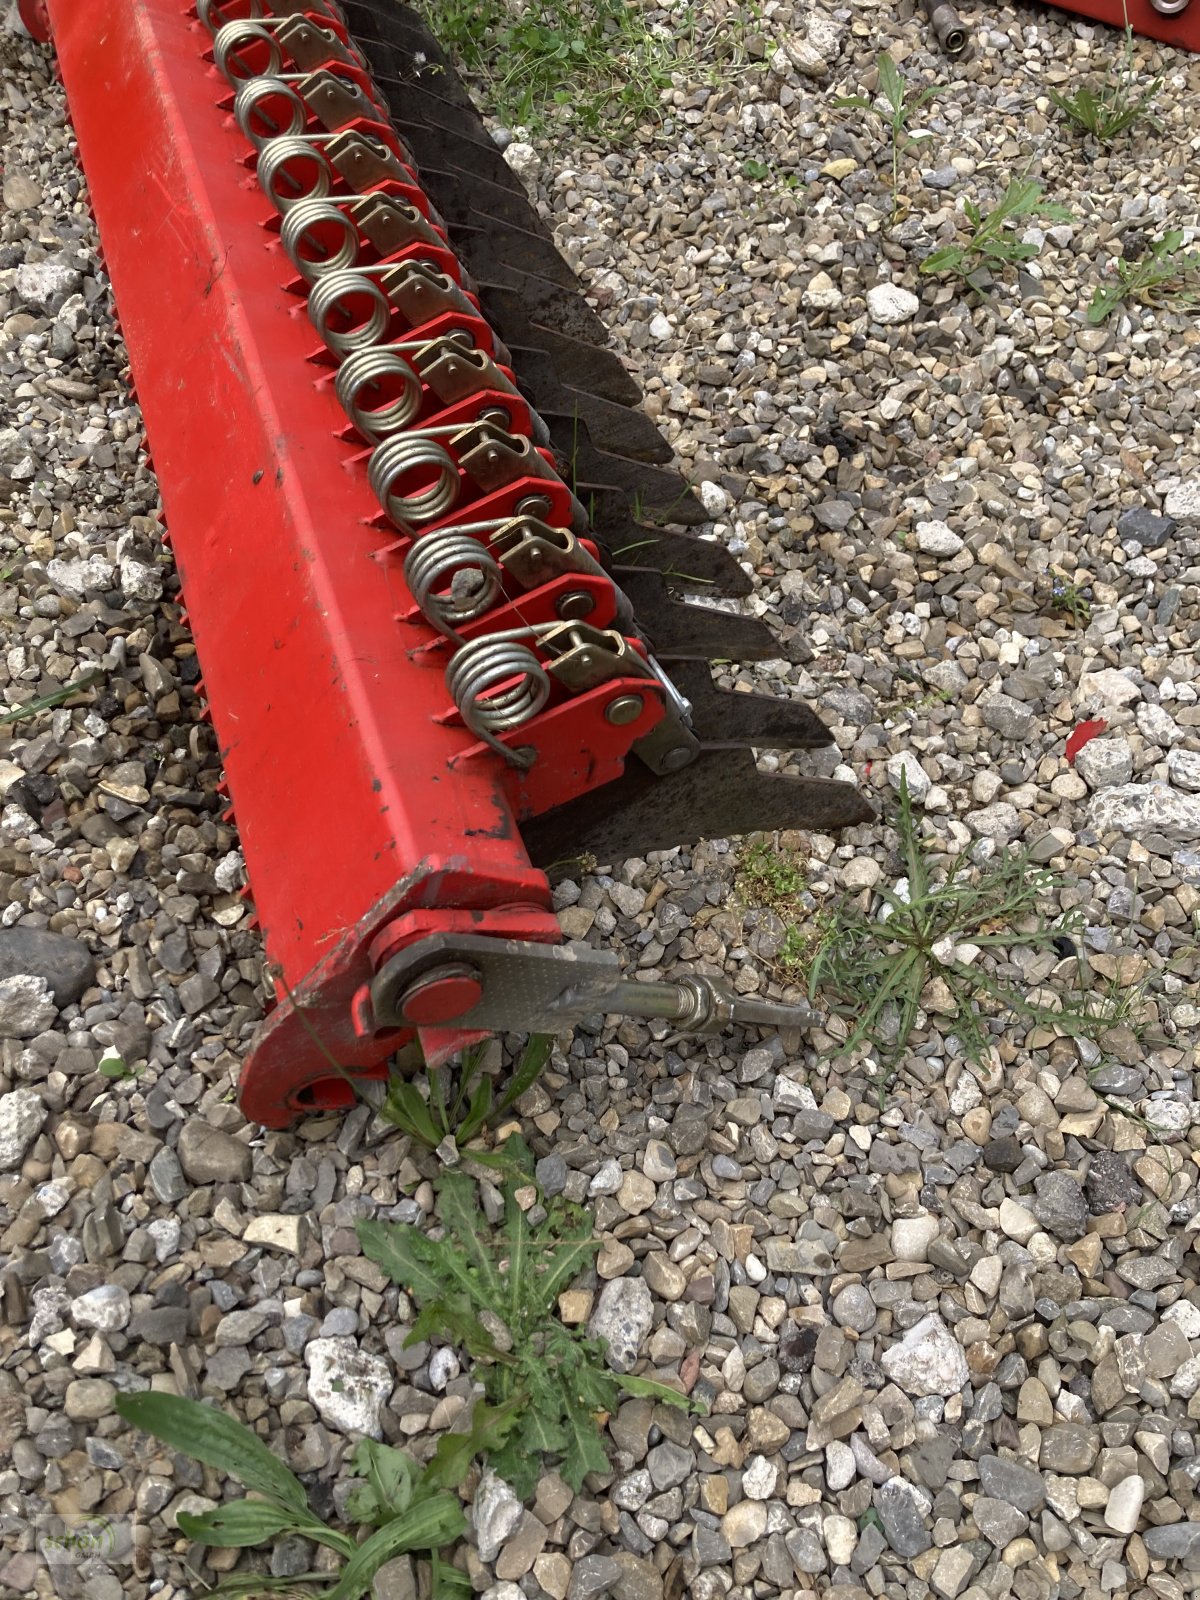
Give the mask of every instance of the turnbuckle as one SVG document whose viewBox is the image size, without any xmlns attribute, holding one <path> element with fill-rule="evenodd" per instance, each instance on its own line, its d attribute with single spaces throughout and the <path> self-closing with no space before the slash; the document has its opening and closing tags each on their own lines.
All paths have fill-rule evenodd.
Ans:
<svg viewBox="0 0 1200 1600">
<path fill-rule="evenodd" d="M 463 1031 L 534 1031 L 553 1033 L 598 1013 L 669 1021 L 685 1032 L 714 1033 L 735 1025 L 767 1028 L 806 1027 L 818 1018 L 806 1004 L 765 1001 L 733 993 L 726 985 L 705 976 L 691 975 L 677 981 L 640 982 L 623 978 L 616 954 L 575 941 L 555 945 L 466 934 L 432 934 L 384 959 L 369 986 L 370 1020 L 374 1027 L 452 1026 Z"/>
</svg>

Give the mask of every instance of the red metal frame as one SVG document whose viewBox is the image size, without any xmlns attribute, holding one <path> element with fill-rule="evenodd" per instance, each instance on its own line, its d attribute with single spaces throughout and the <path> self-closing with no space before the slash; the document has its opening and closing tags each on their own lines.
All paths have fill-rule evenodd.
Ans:
<svg viewBox="0 0 1200 1600">
<path fill-rule="evenodd" d="M 385 521 L 367 483 L 361 442 L 348 430 L 278 237 L 278 217 L 246 167 L 246 142 L 228 114 L 229 86 L 205 60 L 210 37 L 184 0 L 47 0 L 23 0 L 22 17 L 36 30 L 49 19 L 159 477 L 164 506 L 266 946 L 281 1000 L 262 1029 L 242 1078 L 242 1104 L 250 1118 L 281 1127 L 307 1106 L 346 1101 L 345 1076 L 378 1075 L 413 1030 L 373 1031 L 360 1003 L 381 939 L 390 953 L 424 932 L 486 929 L 500 937 L 555 942 L 560 936 L 544 876 L 529 865 L 516 822 L 619 775 L 629 746 L 662 716 L 661 695 L 639 678 L 556 702 L 509 742 L 534 746 L 542 757 L 528 773 L 509 765 L 465 728 L 448 700 L 440 653 L 418 650 L 400 573 L 405 539 Z M 464 503 L 472 518 L 508 513 L 532 486 L 566 524 L 573 506 L 564 486 L 534 478 Z M 637 691 L 646 703 L 638 722 L 613 728 L 602 714 L 612 697 Z M 427 1055 L 440 1060 L 468 1037 L 436 1026 L 420 1031 Z M 525 403 L 503 398 L 528 431 Z"/>
<path fill-rule="evenodd" d="M 1125 26 L 1127 10 L 1129 24 L 1137 34 L 1146 36 L 1190 52 L 1200 52 L 1200 0 L 1189 0 L 1189 4 L 1174 16 L 1166 16 L 1154 9 L 1148 0 L 1089 0 L 1054 0 L 1055 6 L 1123 30 Z"/>
</svg>

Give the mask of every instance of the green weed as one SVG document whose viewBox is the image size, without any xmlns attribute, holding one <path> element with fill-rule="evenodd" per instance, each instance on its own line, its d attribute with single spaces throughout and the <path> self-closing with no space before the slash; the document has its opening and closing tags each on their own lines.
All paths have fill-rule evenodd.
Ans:
<svg viewBox="0 0 1200 1600">
<path fill-rule="evenodd" d="M 521 125 L 537 130 L 560 117 L 589 133 L 621 134 L 659 115 L 661 97 L 679 63 L 677 38 L 658 35 L 645 25 L 640 8 L 615 0 L 532 0 L 520 7 L 503 0 L 421 0 L 420 8 L 439 39 L 466 73 L 485 80 L 489 111 L 508 126 Z"/>
<path fill-rule="evenodd" d="M 496 1097 L 491 1077 L 482 1071 L 490 1040 L 463 1051 L 457 1062 L 425 1071 L 426 1095 L 412 1079 L 393 1077 L 377 1114 L 430 1149 L 437 1149 L 447 1138 L 462 1149 L 488 1125 L 504 1116 L 538 1079 L 553 1049 L 554 1038 L 547 1035 L 534 1035 L 529 1038 L 503 1091 Z"/>
<path fill-rule="evenodd" d="M 1017 950 L 1063 954 L 1083 925 L 1080 912 L 1048 916 L 1042 906 L 1057 879 L 1049 870 L 1033 863 L 1025 852 L 1005 851 L 975 870 L 957 861 L 939 882 L 933 877 L 903 776 L 895 823 L 908 890 L 880 889 L 881 910 L 870 916 L 851 898 L 842 899 L 831 912 L 827 929 L 808 970 L 808 993 L 852 1024 L 840 1053 L 848 1055 L 865 1044 L 882 1065 L 875 1081 L 882 1103 L 898 1058 L 908 1044 L 934 979 L 940 990 L 937 1009 L 952 1018 L 952 1028 L 969 1062 L 981 1063 L 993 1040 L 988 1015 L 1007 1015 L 1075 1038 L 1114 1026 L 1128 1015 L 1129 999 L 1115 989 L 1097 994 L 1081 989 L 1065 1000 L 1047 991 L 1027 990 L 990 972 L 987 958 L 1011 959 Z"/>
<path fill-rule="evenodd" d="M 1040 217 L 1059 222 L 1072 220 L 1072 213 L 1062 206 L 1043 199 L 1041 184 L 1035 180 L 1023 177 L 1010 180 L 997 205 L 986 214 L 973 199 L 964 200 L 964 212 L 971 227 L 970 236 L 964 244 L 944 247 L 933 252 L 920 263 L 920 272 L 938 275 L 958 275 L 971 287 L 981 292 L 991 285 L 992 272 L 1037 257 L 1039 245 L 1019 239 L 1013 224 L 1028 218 Z"/>
<path fill-rule="evenodd" d="M 1060 572 L 1055 569 L 1050 575 L 1050 589 L 1049 604 L 1052 609 L 1070 616 L 1075 627 L 1087 626 L 1091 619 L 1091 586 L 1077 585 Z"/>
<path fill-rule="evenodd" d="M 293 1533 L 334 1551 L 344 1562 L 332 1586 L 326 1573 L 303 1574 L 289 1583 L 322 1584 L 313 1600 L 359 1600 L 370 1592 L 377 1570 L 398 1555 L 424 1552 L 432 1558 L 431 1600 L 460 1600 L 462 1585 L 436 1554 L 463 1534 L 466 1524 L 455 1489 L 467 1474 L 476 1441 L 467 1435 L 444 1435 L 430 1463 L 423 1468 L 403 1452 L 367 1439 L 357 1447 L 351 1462 L 363 1481 L 347 1502 L 350 1516 L 374 1530 L 361 1544 L 349 1533 L 335 1530 L 309 1508 L 305 1487 L 247 1426 L 207 1405 L 163 1391 L 118 1395 L 114 1407 L 125 1421 L 149 1433 L 172 1449 L 234 1477 L 258 1498 L 233 1499 L 199 1515 L 179 1511 L 178 1528 L 191 1541 L 218 1548 L 248 1548 Z M 272 1586 L 262 1575 L 242 1574 L 221 1580 L 209 1594 L 247 1600 Z"/>
<path fill-rule="evenodd" d="M 1137 92 L 1133 53 L 1133 31 L 1126 18 L 1124 51 L 1109 66 L 1106 76 L 1098 88 L 1081 87 L 1069 95 L 1049 90 L 1049 97 L 1067 120 L 1102 143 L 1107 145 L 1143 119 L 1155 127 L 1159 125 L 1149 109 L 1162 84 L 1162 77 L 1155 78 L 1141 93 Z"/>
<path fill-rule="evenodd" d="M 1096 288 L 1087 311 L 1087 321 L 1094 326 L 1100 324 L 1127 300 L 1155 304 L 1168 302 L 1185 307 L 1200 303 L 1200 250 L 1182 251 L 1183 232 L 1170 230 L 1150 245 L 1149 250 L 1137 260 L 1118 259 L 1115 266 L 1117 283 Z"/>
<path fill-rule="evenodd" d="M 463 1173 L 447 1171 L 437 1183 L 441 1237 L 411 1225 L 365 1221 L 357 1225 L 362 1248 L 415 1302 L 420 1312 L 406 1343 L 449 1338 L 469 1353 L 493 1414 L 505 1424 L 493 1439 L 482 1429 L 481 1447 L 495 1469 L 523 1500 L 532 1494 L 541 1473 L 541 1458 L 552 1458 L 565 1481 L 578 1492 L 587 1473 L 608 1470 L 596 1415 L 613 1411 L 623 1393 L 651 1397 L 685 1409 L 689 1403 L 682 1394 L 654 1381 L 610 1373 L 599 1344 L 557 1319 L 557 1297 L 586 1268 L 598 1246 L 585 1213 L 559 1198 L 538 1202 L 531 1154 L 518 1136 L 503 1146 L 511 1174 L 503 1185 L 504 1220 L 493 1230 L 480 1207 L 477 1185 Z"/>
<path fill-rule="evenodd" d="M 860 110 L 877 119 L 889 132 L 891 159 L 891 186 L 893 197 L 893 218 L 899 203 L 899 169 L 900 157 L 915 146 L 931 139 L 933 135 L 927 132 L 907 133 L 907 126 L 913 116 L 931 100 L 945 91 L 945 85 L 934 85 L 915 94 L 910 94 L 899 68 L 889 53 L 883 50 L 877 57 L 878 86 L 887 109 L 882 111 L 876 101 L 863 95 L 836 98 L 834 104 L 839 107 Z"/>
<path fill-rule="evenodd" d="M 744 851 L 738 869 L 738 883 L 744 897 L 753 904 L 776 909 L 793 909 L 795 899 L 808 888 L 807 879 L 802 867 L 780 855 L 766 840 L 758 839 Z"/>
<path fill-rule="evenodd" d="M 117 1081 L 135 1079 L 138 1075 L 138 1068 L 129 1066 L 119 1054 L 109 1053 L 102 1057 L 98 1064 L 97 1069 L 99 1075 L 108 1079 Z"/>
</svg>

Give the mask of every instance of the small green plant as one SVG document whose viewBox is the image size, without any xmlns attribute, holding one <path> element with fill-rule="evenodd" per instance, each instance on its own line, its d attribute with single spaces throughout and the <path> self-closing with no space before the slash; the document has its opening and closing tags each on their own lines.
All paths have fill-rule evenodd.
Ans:
<svg viewBox="0 0 1200 1600">
<path fill-rule="evenodd" d="M 554 1038 L 546 1034 L 529 1037 L 504 1090 L 495 1098 L 492 1080 L 482 1069 L 491 1040 L 464 1050 L 456 1063 L 425 1070 L 426 1095 L 412 1079 L 393 1077 L 378 1114 L 430 1149 L 436 1149 L 448 1138 L 462 1149 L 488 1125 L 508 1112 L 539 1077 L 552 1051 Z"/>
<path fill-rule="evenodd" d="M 795 898 L 807 889 L 807 879 L 803 870 L 797 863 L 782 856 L 766 840 L 760 839 L 750 845 L 743 854 L 738 869 L 738 880 L 745 897 L 755 904 L 777 909 L 790 909 Z"/>
<path fill-rule="evenodd" d="M 1091 622 L 1091 587 L 1087 585 L 1077 585 L 1060 572 L 1055 570 L 1050 573 L 1050 591 L 1049 602 L 1051 609 L 1064 613 L 1070 616 L 1075 627 L 1086 626 Z"/>
<path fill-rule="evenodd" d="M 1068 950 L 1080 959 L 1074 938 L 1083 924 L 1078 911 L 1051 918 L 1041 908 L 1056 879 L 1020 851 L 1003 851 L 973 872 L 956 861 L 940 882 L 931 873 L 903 773 L 896 822 L 907 889 L 880 889 L 882 908 L 870 916 L 852 899 L 843 899 L 830 915 L 827 931 L 809 967 L 809 999 L 822 995 L 827 1007 L 853 1024 L 840 1051 L 848 1055 L 865 1043 L 883 1066 L 874 1081 L 882 1102 L 898 1059 L 911 1037 L 931 979 L 943 986 L 940 1009 L 953 1016 L 953 1030 L 968 1061 L 979 1064 L 993 1041 L 986 1014 L 1005 1014 L 1076 1037 L 1112 1027 L 1128 1013 L 1128 1000 L 1118 991 L 1096 994 L 1084 990 L 1068 998 L 1026 989 L 989 971 L 988 957 L 1003 959 L 1019 949 L 1049 952 L 1063 960 Z"/>
<path fill-rule="evenodd" d="M 136 1079 L 138 1072 L 137 1067 L 130 1067 L 119 1054 L 112 1052 L 104 1055 L 99 1062 L 97 1068 L 99 1075 L 111 1080 L 125 1080 Z"/>
<path fill-rule="evenodd" d="M 523 1499 L 532 1494 L 541 1471 L 540 1457 L 553 1457 L 564 1480 L 578 1492 L 587 1473 L 608 1470 L 596 1415 L 613 1411 L 623 1393 L 646 1396 L 686 1409 L 690 1402 L 679 1392 L 649 1380 L 614 1374 L 607 1369 L 600 1344 L 557 1319 L 557 1296 L 586 1268 L 598 1246 L 584 1212 L 559 1198 L 538 1202 L 531 1153 L 517 1136 L 503 1147 L 513 1174 L 503 1184 L 503 1220 L 493 1231 L 482 1211 L 476 1184 L 464 1173 L 448 1172 L 437 1183 L 442 1236 L 405 1224 L 360 1221 L 357 1229 L 364 1252 L 407 1292 L 420 1310 L 406 1343 L 441 1337 L 452 1339 L 468 1352 L 495 1415 L 504 1419 L 505 1432 L 482 1446 L 493 1467 Z"/>
<path fill-rule="evenodd" d="M 1067 95 L 1049 90 L 1050 98 L 1068 120 L 1102 144 L 1109 144 L 1143 118 L 1155 127 L 1159 126 L 1149 108 L 1162 85 L 1162 77 L 1156 77 L 1141 93 L 1137 91 L 1133 52 L 1133 31 L 1126 17 L 1124 50 L 1110 65 L 1105 78 L 1097 89 L 1082 87 Z"/>
<path fill-rule="evenodd" d="M 1040 245 L 1019 239 L 1012 224 L 1025 219 L 1039 217 L 1062 222 L 1072 220 L 1072 213 L 1064 207 L 1043 198 L 1041 185 L 1037 180 L 1021 177 L 1010 180 L 996 206 L 986 214 L 971 198 L 964 199 L 964 212 L 972 229 L 966 244 L 942 247 L 921 261 L 920 270 L 931 275 L 958 275 L 972 288 L 982 292 L 990 285 L 992 272 L 1037 257 Z"/>
<path fill-rule="evenodd" d="M 505 0 L 421 0 L 421 10 L 463 70 L 486 81 L 490 111 L 505 123 L 539 130 L 560 115 L 589 133 L 619 134 L 659 115 L 662 92 L 669 86 L 688 32 L 664 34 L 647 27 L 641 8 L 616 0 L 532 0 L 518 7 Z"/>
<path fill-rule="evenodd" d="M 1096 287 L 1087 311 L 1087 321 L 1094 326 L 1100 324 L 1128 299 L 1153 304 L 1168 302 L 1185 307 L 1200 303 L 1200 250 L 1182 251 L 1183 232 L 1171 229 L 1151 245 L 1146 253 L 1136 260 L 1118 259 L 1115 264 L 1116 283 Z"/>
<path fill-rule="evenodd" d="M 753 181 L 764 181 L 771 176 L 771 168 L 768 164 L 753 158 L 747 158 L 742 164 L 742 172 L 745 177 Z"/>
<path fill-rule="evenodd" d="M 115 1404 L 119 1416 L 177 1451 L 238 1479 L 256 1498 L 234 1499 L 198 1516 L 181 1511 L 176 1519 L 181 1533 L 197 1543 L 220 1548 L 249 1548 L 292 1533 L 335 1551 L 345 1563 L 331 1586 L 328 1573 L 311 1573 L 287 1580 L 291 1583 L 321 1584 L 313 1600 L 358 1600 L 370 1592 L 377 1570 L 398 1555 L 424 1551 L 432 1557 L 432 1600 L 458 1600 L 463 1588 L 437 1553 L 465 1532 L 465 1519 L 455 1489 L 465 1476 L 476 1441 L 465 1435 L 444 1435 L 431 1462 L 423 1468 L 402 1452 L 370 1440 L 361 1443 L 351 1462 L 364 1481 L 347 1502 L 351 1517 L 375 1529 L 359 1544 L 351 1534 L 333 1529 L 309 1509 L 305 1487 L 250 1429 L 235 1419 L 198 1402 L 167 1393 L 151 1391 L 117 1396 Z M 209 1594 L 230 1597 L 257 1596 L 275 1584 L 257 1574 L 240 1574 L 222 1580 Z"/>
<path fill-rule="evenodd" d="M 899 169 L 900 157 L 915 146 L 931 139 L 933 135 L 927 132 L 908 133 L 907 128 L 912 117 L 931 100 L 945 91 L 945 85 L 934 85 L 911 96 L 898 66 L 887 51 L 881 51 L 877 58 L 878 85 L 887 109 L 882 111 L 876 101 L 863 95 L 836 98 L 834 104 L 839 107 L 860 110 L 877 119 L 888 131 L 890 138 L 891 162 L 891 186 L 893 197 L 893 217 L 899 204 Z"/>
</svg>

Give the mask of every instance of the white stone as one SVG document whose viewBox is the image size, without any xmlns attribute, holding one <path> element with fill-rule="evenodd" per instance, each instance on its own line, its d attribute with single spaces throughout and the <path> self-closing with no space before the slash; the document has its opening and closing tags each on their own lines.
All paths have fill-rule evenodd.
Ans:
<svg viewBox="0 0 1200 1600">
<path fill-rule="evenodd" d="M 609 1366 L 616 1372 L 630 1372 L 636 1363 L 640 1346 L 653 1323 L 653 1299 L 649 1288 L 643 1279 L 618 1277 L 605 1283 L 588 1326 L 589 1337 L 604 1339 L 606 1346 L 605 1357 Z"/>
<path fill-rule="evenodd" d="M 69 295 L 79 284 L 79 275 L 76 270 L 60 262 L 44 261 L 20 265 L 16 273 L 16 293 L 22 301 L 45 308 L 48 303 L 60 296 Z"/>
<path fill-rule="evenodd" d="M 999 1210 L 999 1226 L 1006 1236 L 1023 1245 L 1038 1231 L 1039 1224 L 1033 1213 L 1017 1201 L 1007 1196 L 1001 1203 Z"/>
<path fill-rule="evenodd" d="M 934 1313 L 925 1317 L 908 1330 L 901 1341 L 884 1352 L 880 1363 L 886 1375 L 910 1396 L 923 1397 L 938 1395 L 948 1398 L 959 1393 L 969 1380 L 970 1372 L 964 1351 L 940 1316 Z"/>
<path fill-rule="evenodd" d="M 28 1148 L 41 1131 L 48 1114 L 48 1109 L 40 1097 L 32 1090 L 20 1088 L 0 1097 L 0 1172 L 14 1172 L 19 1168 Z"/>
<path fill-rule="evenodd" d="M 919 804 L 924 800 L 930 789 L 932 780 L 925 771 L 916 755 L 909 751 L 904 751 L 889 758 L 886 764 L 887 777 L 894 790 L 900 792 L 902 777 L 906 780 L 908 796 L 912 801 Z"/>
<path fill-rule="evenodd" d="M 389 1366 L 380 1357 L 361 1351 L 352 1337 L 338 1336 L 311 1340 L 305 1348 L 304 1357 L 308 1370 L 307 1396 L 327 1425 L 339 1432 L 361 1434 L 378 1440 L 382 1438 L 382 1409 L 392 1390 L 393 1378 Z"/>
<path fill-rule="evenodd" d="M 158 567 L 126 554 L 120 561 L 120 586 L 126 597 L 152 601 L 161 598 L 163 587 L 163 573 Z"/>
<path fill-rule="evenodd" d="M 98 554 L 91 554 L 85 558 L 77 557 L 68 560 L 56 558 L 48 562 L 46 570 L 49 580 L 59 592 L 81 599 L 88 590 L 110 590 L 113 586 L 115 571 L 112 563 Z"/>
<path fill-rule="evenodd" d="M 995 1297 L 999 1290 L 1004 1268 L 1000 1256 L 990 1255 L 983 1255 L 976 1263 L 969 1276 L 969 1280 L 980 1292 L 990 1299 Z"/>
<path fill-rule="evenodd" d="M 667 316 L 660 312 L 652 317 L 649 324 L 649 330 L 651 337 L 660 342 L 669 342 L 674 336 L 675 331 Z"/>
<path fill-rule="evenodd" d="M 1162 1320 L 1175 1323 L 1187 1339 L 1200 1338 L 1200 1308 L 1188 1299 L 1180 1299 L 1169 1306 L 1162 1312 Z"/>
<path fill-rule="evenodd" d="M 891 1237 L 893 1253 L 897 1261 L 918 1263 L 926 1261 L 929 1246 L 938 1236 L 940 1229 L 938 1218 L 930 1215 L 922 1215 L 917 1217 L 896 1219 L 892 1224 Z"/>
<path fill-rule="evenodd" d="M 826 272 L 818 271 L 802 293 L 802 303 L 809 308 L 818 310 L 839 308 L 843 302 L 843 295 Z"/>
<path fill-rule="evenodd" d="M 487 1467 L 482 1475 L 472 1506 L 471 1519 L 475 1534 L 480 1560 L 486 1563 L 494 1561 L 501 1547 L 516 1529 L 523 1515 L 522 1504 L 507 1483 Z"/>
<path fill-rule="evenodd" d="M 1145 1492 L 1144 1480 L 1138 1475 L 1130 1475 L 1118 1482 L 1111 1491 L 1105 1508 L 1104 1519 L 1107 1526 L 1115 1532 L 1123 1534 L 1131 1534 L 1136 1530 L 1140 1516 Z"/>
<path fill-rule="evenodd" d="M 724 514 L 729 505 L 729 498 L 725 490 L 718 484 L 705 480 L 698 485 L 698 494 L 705 511 L 709 517 L 715 518 Z"/>
<path fill-rule="evenodd" d="M 744 1548 L 757 1542 L 763 1537 L 767 1530 L 768 1512 L 763 1502 L 748 1499 L 740 1502 L 731 1508 L 722 1518 L 721 1531 L 731 1547 L 735 1549 Z"/>
<path fill-rule="evenodd" d="M 0 980 L 0 1039 L 22 1039 L 31 1038 L 51 1027 L 57 1015 L 57 1009 L 49 983 L 44 977 L 27 974 L 17 974 Z"/>
<path fill-rule="evenodd" d="M 1159 744 L 1166 750 L 1170 750 L 1185 733 L 1165 706 L 1158 706 L 1157 702 L 1143 701 L 1134 714 L 1138 720 L 1138 733 L 1152 744 Z"/>
<path fill-rule="evenodd" d="M 967 813 L 965 820 L 968 826 L 979 836 L 1004 844 L 1011 842 L 1020 830 L 1020 820 L 1018 810 L 1007 801 L 1000 801 L 984 808 Z"/>
<path fill-rule="evenodd" d="M 1194 522 L 1200 521 L 1200 477 L 1177 481 L 1167 492 L 1164 503 L 1164 510 L 1167 515 L 1181 521 Z"/>
<path fill-rule="evenodd" d="M 518 175 L 524 182 L 535 185 L 540 171 L 540 159 L 535 149 L 528 143 L 516 141 L 507 146 L 503 153 L 504 159 L 512 171 Z"/>
<path fill-rule="evenodd" d="M 921 553 L 934 556 L 951 557 L 959 553 L 964 548 L 964 540 L 943 521 L 937 519 L 916 524 L 917 546 Z"/>
<path fill-rule="evenodd" d="M 778 1474 L 776 1467 L 763 1455 L 754 1456 L 743 1471 L 742 1487 L 744 1494 L 751 1499 L 763 1501 L 770 1499 L 775 1491 Z"/>
<path fill-rule="evenodd" d="M 875 286 L 867 291 L 867 307 L 872 320 L 883 325 L 898 325 L 912 320 L 920 310 L 920 299 L 909 290 L 894 284 L 884 283 Z"/>
<path fill-rule="evenodd" d="M 852 892 L 874 888 L 881 879 L 882 870 L 877 862 L 870 856 L 862 856 L 852 859 L 844 868 L 842 874 L 843 885 Z"/>
<path fill-rule="evenodd" d="M 1141 689 L 1126 672 L 1109 666 L 1098 671 L 1082 673 L 1080 680 L 1080 691 L 1085 696 L 1095 696 L 1106 705 L 1120 707 L 1131 704 L 1141 697 Z"/>
<path fill-rule="evenodd" d="M 1135 837 L 1154 831 L 1173 841 L 1184 843 L 1200 839 L 1200 797 L 1180 792 L 1164 783 L 1153 782 L 1118 785 L 1096 792 L 1088 808 L 1088 827 L 1099 836 L 1115 832 Z"/>
<path fill-rule="evenodd" d="M 830 1442 L 825 1448 L 825 1475 L 828 1488 L 836 1492 L 846 1488 L 853 1482 L 857 1472 L 857 1468 L 853 1452 L 845 1442 L 839 1440 Z"/>
<path fill-rule="evenodd" d="M 1200 753 L 1176 748 L 1167 752 L 1167 764 L 1169 780 L 1177 788 L 1192 792 L 1200 791 Z"/>
<path fill-rule="evenodd" d="M 833 1515 L 825 1518 L 822 1528 L 826 1550 L 832 1566 L 837 1567 L 847 1566 L 853 1555 L 858 1543 L 858 1531 L 855 1522 L 850 1518 L 840 1515 Z"/>
<path fill-rule="evenodd" d="M 128 1291 L 116 1284 L 103 1284 L 72 1300 L 70 1308 L 71 1316 L 77 1326 L 93 1328 L 101 1332 L 119 1331 L 127 1326 L 131 1313 L 131 1301 Z"/>
<path fill-rule="evenodd" d="M 306 1239 L 307 1225 L 303 1216 L 286 1214 L 266 1214 L 253 1218 L 247 1225 L 242 1237 L 245 1243 L 280 1249 L 295 1255 L 300 1254 Z"/>
</svg>

